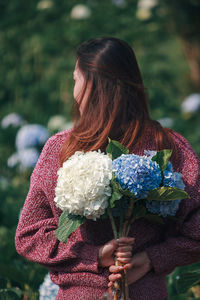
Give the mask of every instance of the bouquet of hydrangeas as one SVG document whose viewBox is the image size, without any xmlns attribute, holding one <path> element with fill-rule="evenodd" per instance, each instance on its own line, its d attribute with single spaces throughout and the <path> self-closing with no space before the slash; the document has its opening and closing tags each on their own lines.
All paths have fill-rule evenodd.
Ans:
<svg viewBox="0 0 200 300">
<path fill-rule="evenodd" d="M 155 151 L 145 151 L 145 155 L 141 156 L 133 154 L 129 154 L 129 150 L 124 147 L 118 142 L 109 139 L 109 143 L 105 154 L 100 151 L 77 152 L 68 159 L 58 171 L 58 179 L 55 191 L 56 196 L 54 200 L 56 204 L 63 212 L 60 217 L 59 221 L 59 225 L 55 232 L 58 239 L 66 243 L 69 235 L 88 219 L 110 218 L 114 236 L 116 238 L 123 236 L 128 236 L 130 228 L 134 221 L 141 217 L 158 216 L 162 217 L 175 216 L 177 210 L 181 199 L 188 198 L 188 194 L 184 190 L 184 184 L 180 173 L 174 172 L 172 164 L 168 161 L 173 151 L 169 150 Z M 117 284 L 115 286 L 115 299 L 117 294 L 123 294 L 124 299 L 129 299 L 128 294 L 128 287 L 124 273 L 121 290 Z M 118 231 L 115 222 L 116 215 L 120 220 L 119 230 Z"/>
</svg>

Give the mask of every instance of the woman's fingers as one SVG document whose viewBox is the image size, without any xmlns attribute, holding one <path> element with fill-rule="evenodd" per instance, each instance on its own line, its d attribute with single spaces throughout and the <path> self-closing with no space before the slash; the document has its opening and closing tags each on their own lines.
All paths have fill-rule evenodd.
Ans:
<svg viewBox="0 0 200 300">
<path fill-rule="evenodd" d="M 134 238 L 126 237 L 121 237 L 121 238 L 117 240 L 118 244 L 118 246 L 116 250 L 115 251 L 115 256 L 119 262 L 125 264 L 125 263 L 129 263 L 131 259 L 132 255 L 132 246 L 134 242 Z"/>
<path fill-rule="evenodd" d="M 134 238 L 130 237 L 122 237 L 118 239 L 117 240 L 117 241 L 120 247 L 120 244 L 126 244 L 124 245 L 129 244 L 133 244 L 134 242 Z"/>
<path fill-rule="evenodd" d="M 126 269 L 127 270 L 132 268 L 132 264 L 131 261 L 127 263 L 126 262 L 123 266 L 125 270 Z"/>
<path fill-rule="evenodd" d="M 126 245 L 122 246 L 118 246 L 117 250 L 115 251 L 118 252 L 127 252 L 132 251 L 132 245 Z"/>
<path fill-rule="evenodd" d="M 118 280 L 122 277 L 122 275 L 118 273 L 116 274 L 112 273 L 111 276 L 110 274 L 108 278 L 110 282 L 114 282 Z"/>
<path fill-rule="evenodd" d="M 128 258 L 132 257 L 132 252 L 130 251 L 126 252 L 115 252 L 115 256 L 118 258 Z"/>
<path fill-rule="evenodd" d="M 119 257 L 118 256 L 117 261 L 123 264 L 126 264 L 130 262 L 131 261 L 131 257 Z"/>
<path fill-rule="evenodd" d="M 120 273 L 122 270 L 123 272 L 124 266 L 121 266 L 111 265 L 109 268 L 110 273 Z"/>
</svg>

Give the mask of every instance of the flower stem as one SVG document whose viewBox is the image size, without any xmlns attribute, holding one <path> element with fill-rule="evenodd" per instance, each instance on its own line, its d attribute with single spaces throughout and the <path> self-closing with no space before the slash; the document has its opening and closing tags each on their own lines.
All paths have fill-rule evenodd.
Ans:
<svg viewBox="0 0 200 300">
<path fill-rule="evenodd" d="M 122 203 L 122 199 L 118 200 L 121 202 L 119 202 L 120 216 L 120 220 L 119 233 L 119 237 L 122 237 L 123 225 L 123 210 Z"/>
<path fill-rule="evenodd" d="M 130 219 L 132 215 L 134 206 L 134 201 L 130 199 L 130 203 L 127 214 L 126 213 L 125 221 L 123 226 L 123 230 L 122 233 L 124 236 L 128 236 L 129 231 L 130 227 L 129 228 Z"/>
<path fill-rule="evenodd" d="M 119 238 L 118 237 L 116 225 L 114 219 L 110 208 L 108 206 L 107 211 L 108 215 L 110 219 L 111 224 L 114 236 L 115 239 Z"/>
</svg>

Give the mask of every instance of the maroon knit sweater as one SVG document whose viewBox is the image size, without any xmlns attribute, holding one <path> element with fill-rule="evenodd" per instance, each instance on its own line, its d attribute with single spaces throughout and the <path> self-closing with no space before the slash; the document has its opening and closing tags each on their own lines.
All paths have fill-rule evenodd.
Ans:
<svg viewBox="0 0 200 300">
<path fill-rule="evenodd" d="M 45 145 L 40 157 L 31 177 L 30 189 L 22 211 L 16 233 L 16 248 L 19 254 L 50 269 L 51 278 L 60 288 L 56 299 L 63 300 L 97 300 L 101 298 L 107 287 L 109 273 L 107 268 L 98 268 L 97 258 L 99 249 L 104 243 L 114 238 L 108 220 L 93 221 L 89 220 L 72 234 L 66 244 L 59 242 L 54 233 L 57 226 L 61 212 L 54 204 L 54 192 L 57 180 L 57 172 L 60 166 L 59 162 L 60 148 L 71 131 L 65 131 L 57 134 L 50 138 Z M 200 164 L 198 158 L 186 140 L 174 131 L 171 135 L 177 146 L 178 160 L 172 162 L 176 171 L 181 172 L 188 192 L 191 198 L 182 201 L 177 214 L 179 222 L 170 221 L 166 220 L 164 226 L 143 219 L 137 220 L 132 227 L 129 235 L 135 237 L 135 243 L 133 249 L 134 253 L 146 250 L 153 266 L 152 270 L 142 278 L 130 286 L 130 299 L 139 300 L 162 300 L 168 297 L 165 276 L 177 267 L 200 261 Z M 142 155 L 144 150 L 156 150 L 151 134 L 147 134 L 146 143 L 138 154 Z"/>
</svg>

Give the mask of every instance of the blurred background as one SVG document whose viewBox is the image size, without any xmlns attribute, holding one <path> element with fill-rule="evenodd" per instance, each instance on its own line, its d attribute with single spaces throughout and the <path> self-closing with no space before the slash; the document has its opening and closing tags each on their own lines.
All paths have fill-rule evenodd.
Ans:
<svg viewBox="0 0 200 300">
<path fill-rule="evenodd" d="M 72 127 L 70 112 L 72 103 L 73 79 L 72 74 L 74 69 L 76 50 L 79 44 L 90 38 L 105 36 L 114 36 L 125 40 L 134 48 L 149 96 L 149 104 L 152 118 L 156 119 L 164 126 L 179 132 L 186 137 L 198 155 L 200 154 L 200 36 L 199 32 L 200 24 L 200 0 L 89 0 L 80 2 L 76 0 L 19 0 L 0 0 L 0 54 L 1 58 L 0 73 L 0 196 L 0 299 L 54 299 L 55 288 L 46 276 L 47 270 L 38 265 L 28 262 L 16 253 L 14 245 L 14 236 L 21 209 L 28 191 L 30 175 L 46 140 L 54 133 Z M 169 299 L 200 299 L 200 263 L 186 267 L 176 269 L 167 279 L 170 295 Z"/>
</svg>

